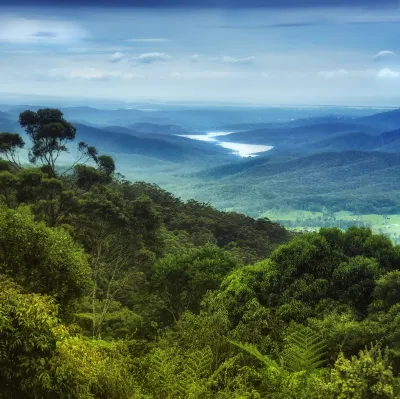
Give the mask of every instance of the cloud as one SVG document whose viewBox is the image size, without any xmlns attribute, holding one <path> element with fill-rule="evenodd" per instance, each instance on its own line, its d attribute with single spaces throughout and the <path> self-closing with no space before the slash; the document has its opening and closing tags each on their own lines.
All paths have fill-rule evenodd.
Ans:
<svg viewBox="0 0 400 399">
<path fill-rule="evenodd" d="M 294 28 L 303 27 L 318 26 L 329 23 L 328 21 L 320 21 L 316 22 L 312 21 L 297 22 L 286 22 L 266 24 L 255 24 L 249 25 L 235 24 L 223 25 L 218 28 L 225 29 L 235 29 L 250 30 L 263 29 L 286 28 Z"/>
<path fill-rule="evenodd" d="M 57 33 L 49 31 L 38 31 L 40 32 L 36 32 L 31 36 L 40 37 L 57 37 Z"/>
<path fill-rule="evenodd" d="M 169 77 L 177 79 L 193 80 L 210 79 L 217 79 L 215 80 L 224 79 L 228 79 L 232 78 L 237 79 L 237 78 L 246 77 L 247 75 L 239 72 L 227 71 L 215 71 L 206 70 L 202 71 L 197 71 L 175 72 L 169 73 Z"/>
<path fill-rule="evenodd" d="M 194 54 L 190 57 L 190 61 L 194 63 L 198 61 L 201 56 L 198 54 Z"/>
<path fill-rule="evenodd" d="M 318 76 L 325 78 L 343 77 L 348 75 L 349 73 L 347 70 L 343 69 L 337 69 L 339 70 L 326 71 L 322 71 L 318 72 Z"/>
<path fill-rule="evenodd" d="M 125 40 L 128 42 L 145 43 L 154 43 L 167 42 L 171 40 L 164 38 L 132 38 L 134 39 L 129 39 Z"/>
<path fill-rule="evenodd" d="M 150 64 L 155 62 L 166 61 L 170 60 L 172 57 L 169 55 L 165 53 L 155 52 L 151 52 L 153 53 L 144 53 L 136 57 L 132 57 L 131 61 L 146 64 Z"/>
<path fill-rule="evenodd" d="M 395 54 L 393 51 L 385 50 L 379 52 L 372 57 L 374 61 L 381 61 L 392 57 L 396 55 Z"/>
<path fill-rule="evenodd" d="M 10 19 L 3 19 L 0 23 L 0 42 L 19 43 L 54 43 L 74 41 L 81 39 L 87 36 L 86 32 L 75 23 L 62 21 L 50 20 L 42 20 L 19 18 L 14 18 Z"/>
<path fill-rule="evenodd" d="M 109 61 L 113 63 L 117 63 L 121 61 L 122 59 L 126 57 L 126 55 L 120 52 L 115 52 L 115 53 L 109 56 Z"/>
<path fill-rule="evenodd" d="M 377 4 L 382 7 L 392 7 L 396 8 L 398 5 L 398 0 L 379 0 L 379 4 L 376 0 L 352 0 L 351 2 L 347 0 L 296 0 L 224 0 L 188 0 L 184 1 L 180 0 L 146 0 L 104 0 L 100 3 L 104 6 L 111 6 L 134 7 L 141 8 L 145 7 L 150 8 L 174 8 L 183 6 L 194 9 L 210 7 L 217 8 L 262 8 L 287 8 L 291 9 L 295 7 L 300 9 L 304 8 L 307 9 L 311 7 L 341 7 L 345 8 L 362 7 L 372 7 L 376 8 Z M 99 6 L 99 0 L 60 0 L 58 4 L 73 6 Z M 30 0 L 18 0 L 17 3 L 25 5 L 31 5 Z M 49 4 L 48 0 L 38 0 L 36 4 Z"/>
<path fill-rule="evenodd" d="M 217 57 L 213 59 L 215 62 L 231 64 L 250 64 L 254 63 L 256 57 L 252 56 L 241 58 L 237 58 L 229 56 L 225 56 L 223 57 Z"/>
<path fill-rule="evenodd" d="M 400 72 L 389 69 L 388 68 L 384 68 L 384 69 L 379 70 L 377 76 L 380 78 L 395 78 L 400 77 Z"/>
<path fill-rule="evenodd" d="M 80 68 L 74 68 L 70 69 L 60 68 L 55 68 L 48 71 L 48 75 L 50 78 L 67 79 L 93 80 L 108 80 L 112 78 L 128 79 L 132 79 L 135 75 L 129 73 L 125 73 L 120 71 L 112 71 L 101 69 L 94 68 L 90 67 L 84 67 Z"/>
</svg>

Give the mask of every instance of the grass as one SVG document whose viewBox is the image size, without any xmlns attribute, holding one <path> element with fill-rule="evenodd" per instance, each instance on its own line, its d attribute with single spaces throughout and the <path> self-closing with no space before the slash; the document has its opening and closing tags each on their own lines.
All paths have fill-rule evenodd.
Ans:
<svg viewBox="0 0 400 399">
<path fill-rule="evenodd" d="M 299 210 L 288 210 L 286 211 L 269 211 L 262 214 L 261 217 L 267 217 L 272 220 L 279 221 L 290 229 L 297 231 L 311 231 L 318 230 L 319 227 L 328 225 L 345 228 L 352 224 L 357 225 L 367 225 L 371 228 L 373 232 L 387 235 L 395 241 L 400 241 L 400 214 L 381 215 L 377 214 L 365 214 L 357 215 L 344 211 L 335 213 L 329 216 L 321 212 L 315 212 Z"/>
</svg>

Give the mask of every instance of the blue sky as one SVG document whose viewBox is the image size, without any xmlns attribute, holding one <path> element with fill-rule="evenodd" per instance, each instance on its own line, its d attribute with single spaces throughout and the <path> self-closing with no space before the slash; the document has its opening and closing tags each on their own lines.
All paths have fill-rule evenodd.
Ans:
<svg viewBox="0 0 400 399">
<path fill-rule="evenodd" d="M 328 8 L 315 8 L 313 0 L 298 1 L 296 9 L 290 7 L 293 1 L 270 2 L 268 7 L 249 7 L 260 5 L 254 0 L 245 3 L 238 0 L 233 3 L 220 2 L 220 7 L 198 7 L 192 2 L 190 7 L 177 7 L 179 1 L 168 2 L 176 7 L 160 8 L 156 0 L 148 3 L 151 8 L 131 7 L 70 7 L 61 6 L 6 7 L 0 8 L 0 92 L 77 97 L 92 97 L 133 101 L 138 100 L 230 102 L 271 105 L 275 104 L 397 105 L 400 91 L 400 11 L 394 1 L 355 1 L 356 7 L 346 7 L 344 2 L 327 1 Z"/>
</svg>

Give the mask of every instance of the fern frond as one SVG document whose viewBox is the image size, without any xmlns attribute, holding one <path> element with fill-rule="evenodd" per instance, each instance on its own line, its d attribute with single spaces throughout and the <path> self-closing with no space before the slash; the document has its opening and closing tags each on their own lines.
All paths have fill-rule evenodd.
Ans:
<svg viewBox="0 0 400 399">
<path fill-rule="evenodd" d="M 301 326 L 299 329 L 287 337 L 287 346 L 282 355 L 283 362 L 286 368 L 290 371 L 297 372 L 305 370 L 306 371 L 311 371 L 320 367 L 326 363 L 326 346 L 324 340 L 318 333 L 307 327 Z"/>
<path fill-rule="evenodd" d="M 187 398 L 192 397 L 191 392 L 198 389 L 197 385 L 202 384 L 204 389 L 205 384 L 201 382 L 204 381 L 211 372 L 211 368 L 213 361 L 213 355 L 211 349 L 208 347 L 203 350 L 199 350 L 192 352 L 186 356 L 183 364 L 185 369 L 179 374 L 178 381 L 178 390 L 182 397 Z"/>
<path fill-rule="evenodd" d="M 274 367 L 272 368 L 277 368 L 279 367 L 278 363 L 269 357 L 269 356 L 261 354 L 261 353 L 254 344 L 246 343 L 243 344 L 239 342 L 228 340 L 228 342 L 237 347 L 243 350 L 257 359 L 265 365 L 265 367 L 269 368 Z"/>
<path fill-rule="evenodd" d="M 235 356 L 224 361 L 213 373 L 208 379 L 206 384 L 210 386 L 214 384 L 221 373 L 228 370 L 232 368 L 235 363 L 237 359 L 238 355 Z"/>
</svg>

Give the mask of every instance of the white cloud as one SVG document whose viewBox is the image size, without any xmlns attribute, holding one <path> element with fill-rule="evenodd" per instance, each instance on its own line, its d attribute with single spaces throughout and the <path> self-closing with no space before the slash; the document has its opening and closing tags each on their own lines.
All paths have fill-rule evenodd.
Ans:
<svg viewBox="0 0 400 399">
<path fill-rule="evenodd" d="M 111 78 L 131 79 L 135 76 L 132 74 L 119 71 L 110 71 L 108 70 L 89 67 L 83 67 L 81 68 L 74 68 L 70 69 L 62 68 L 55 68 L 48 71 L 48 75 L 52 78 L 69 79 L 94 80 L 107 80 Z"/>
<path fill-rule="evenodd" d="M 242 73 L 230 71 L 214 71 L 207 70 L 203 71 L 198 71 L 176 72 L 169 73 L 169 77 L 179 79 L 195 80 L 204 79 L 225 79 L 246 77 L 247 75 Z"/>
<path fill-rule="evenodd" d="M 201 56 L 198 54 L 194 54 L 190 57 L 190 61 L 194 63 L 198 61 Z"/>
<path fill-rule="evenodd" d="M 0 23 L 0 41 L 14 43 L 54 43 L 75 41 L 85 37 L 86 36 L 86 32 L 76 24 L 71 22 L 58 21 L 54 20 L 39 20 L 20 18 L 14 18 L 10 19 L 3 19 Z"/>
<path fill-rule="evenodd" d="M 392 57 L 396 55 L 395 54 L 393 51 L 385 50 L 379 52 L 372 57 L 374 61 L 381 61 Z"/>
<path fill-rule="evenodd" d="M 109 56 L 109 61 L 113 63 L 117 63 L 121 61 L 126 55 L 120 52 L 115 52 L 115 53 Z"/>
<path fill-rule="evenodd" d="M 349 73 L 347 70 L 343 69 L 337 69 L 339 70 L 326 71 L 322 71 L 318 72 L 318 76 L 320 76 L 324 78 L 328 78 L 341 77 L 347 76 Z"/>
<path fill-rule="evenodd" d="M 171 40 L 164 38 L 134 38 L 132 39 L 128 39 L 125 41 L 129 42 L 146 43 L 154 43 L 167 42 Z"/>
<path fill-rule="evenodd" d="M 141 63 L 145 64 L 149 64 L 160 61 L 167 61 L 173 58 L 169 55 L 164 53 L 157 52 L 153 52 L 151 53 L 144 53 L 136 57 L 132 57 L 132 61 Z"/>
<path fill-rule="evenodd" d="M 396 71 L 386 68 L 379 70 L 377 76 L 381 78 L 395 78 L 400 77 L 400 72 Z"/>
<path fill-rule="evenodd" d="M 265 72 L 262 72 L 261 75 L 263 78 L 268 78 L 269 76 L 269 74 Z"/>
<path fill-rule="evenodd" d="M 252 56 L 241 58 L 237 58 L 229 56 L 224 56 L 222 57 L 217 57 L 213 59 L 216 62 L 232 64 L 249 64 L 254 63 L 256 57 Z"/>
</svg>

